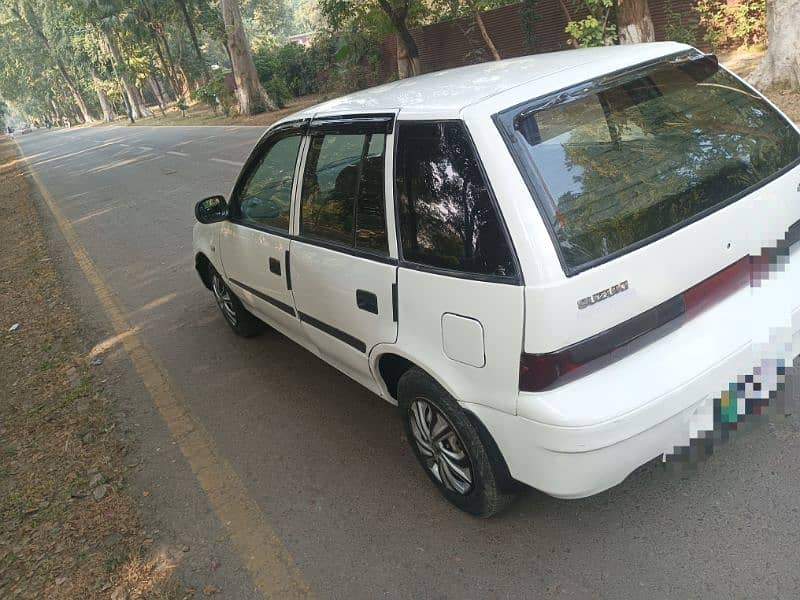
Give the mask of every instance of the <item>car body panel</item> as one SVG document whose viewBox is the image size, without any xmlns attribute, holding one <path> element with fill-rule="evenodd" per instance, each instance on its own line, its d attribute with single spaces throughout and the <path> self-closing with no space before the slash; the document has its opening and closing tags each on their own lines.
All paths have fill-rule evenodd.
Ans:
<svg viewBox="0 0 800 600">
<path fill-rule="evenodd" d="M 394 205 L 393 134 L 386 139 L 385 188 L 389 261 L 374 261 L 303 241 L 298 232 L 298 192 L 295 186 L 291 233 L 276 244 L 264 243 L 265 252 L 290 250 L 294 292 L 283 297 L 297 309 L 365 343 L 362 351 L 297 317 L 260 310 L 259 316 L 391 403 L 397 401 L 381 373 L 381 359 L 388 354 L 402 357 L 430 374 L 453 397 L 484 424 L 504 456 L 513 478 L 565 499 L 583 497 L 612 487 L 645 461 L 689 444 L 702 431 L 714 428 L 712 404 L 733 383 L 756 370 L 766 373 L 800 354 L 800 244 L 795 244 L 788 259 L 775 263 L 769 277 L 733 293 L 702 313 L 677 319 L 578 371 L 555 388 L 536 393 L 519 391 L 520 353 L 553 352 L 602 332 L 679 294 L 743 257 L 774 248 L 800 216 L 800 167 L 782 174 L 741 199 L 644 246 L 572 276 L 566 275 L 548 229 L 491 115 L 509 107 L 647 61 L 694 50 L 684 44 L 660 43 L 545 54 L 434 73 L 374 88 L 303 110 L 275 125 L 299 119 L 393 112 L 397 120 L 462 119 L 472 137 L 514 247 L 525 284 L 500 283 L 404 264 L 398 250 Z M 232 273 L 219 258 L 219 231 L 230 231 L 230 224 L 195 225 L 195 252 L 203 253 L 229 281 Z M 471 324 L 470 348 L 455 349 L 443 335 L 443 316 L 448 314 Z M 357 309 L 354 291 L 363 288 L 376 293 L 380 317 Z M 627 280 L 626 290 L 582 309 L 577 301 Z M 396 321 L 386 322 L 384 308 L 394 302 L 391 285 L 396 282 Z M 242 275 L 253 281 L 266 276 L 256 271 Z M 256 310 L 257 302 L 244 292 L 242 298 Z M 476 340 L 482 335 L 484 361 Z M 777 386 L 773 377 L 763 390 Z"/>
</svg>

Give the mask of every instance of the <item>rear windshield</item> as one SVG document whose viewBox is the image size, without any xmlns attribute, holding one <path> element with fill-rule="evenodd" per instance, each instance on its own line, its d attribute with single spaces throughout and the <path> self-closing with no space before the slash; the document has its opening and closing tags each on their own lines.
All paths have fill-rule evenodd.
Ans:
<svg viewBox="0 0 800 600">
<path fill-rule="evenodd" d="M 550 225 L 568 275 L 604 261 L 666 233 L 727 204 L 797 162 L 800 155 L 800 137 L 794 128 L 762 99 L 717 66 L 714 58 L 693 58 L 652 65 L 602 82 L 592 82 L 527 107 L 517 107 L 497 116 L 519 166 Z"/>
</svg>

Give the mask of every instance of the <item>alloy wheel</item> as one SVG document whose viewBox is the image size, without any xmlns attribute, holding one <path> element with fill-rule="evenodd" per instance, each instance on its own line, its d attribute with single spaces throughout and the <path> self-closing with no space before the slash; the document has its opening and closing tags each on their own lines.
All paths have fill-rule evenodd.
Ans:
<svg viewBox="0 0 800 600">
<path fill-rule="evenodd" d="M 410 404 L 409 413 L 412 435 L 426 467 L 434 477 L 439 482 L 449 491 L 465 496 L 472 490 L 473 482 L 472 465 L 458 434 L 448 419 L 430 402 L 423 398 L 417 398 Z"/>
<path fill-rule="evenodd" d="M 224 282 L 218 274 L 214 273 L 212 280 L 212 287 L 216 302 L 225 317 L 234 328 L 238 322 L 234 305 L 232 299 L 230 291 Z"/>
</svg>

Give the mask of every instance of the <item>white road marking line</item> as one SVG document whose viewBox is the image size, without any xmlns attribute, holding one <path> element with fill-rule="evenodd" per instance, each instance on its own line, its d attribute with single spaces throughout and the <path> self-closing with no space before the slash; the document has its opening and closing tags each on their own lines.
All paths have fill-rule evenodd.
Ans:
<svg viewBox="0 0 800 600">
<path fill-rule="evenodd" d="M 167 151 L 166 153 L 168 154 L 177 156 L 186 157 L 190 156 L 189 154 L 181 152 L 175 151 Z"/>
<path fill-rule="evenodd" d="M 215 162 L 231 165 L 236 166 L 242 166 L 243 163 L 241 162 L 232 161 L 223 159 L 214 158 L 210 158 L 209 160 Z"/>
<path fill-rule="evenodd" d="M 155 149 L 153 147 L 143 146 L 139 146 L 139 149 L 147 151 L 151 151 Z"/>
<path fill-rule="evenodd" d="M 122 143 L 117 144 L 124 147 L 130 147 L 130 145 L 128 144 Z"/>
</svg>

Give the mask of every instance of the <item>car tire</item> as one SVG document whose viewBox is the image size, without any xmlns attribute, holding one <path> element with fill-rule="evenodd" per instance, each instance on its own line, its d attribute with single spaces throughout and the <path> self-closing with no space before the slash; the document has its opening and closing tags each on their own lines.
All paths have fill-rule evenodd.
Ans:
<svg viewBox="0 0 800 600">
<path fill-rule="evenodd" d="M 219 309 L 227 323 L 236 334 L 243 337 L 252 337 L 261 333 L 265 325 L 256 317 L 247 311 L 239 299 L 230 289 L 225 281 L 213 266 L 209 265 L 209 280 L 211 284 L 211 289 Z"/>
<path fill-rule="evenodd" d="M 516 497 L 503 486 L 503 467 L 491 459 L 492 454 L 482 441 L 478 431 L 465 412 L 447 391 L 423 371 L 413 367 L 401 376 L 398 385 L 398 399 L 407 438 L 418 460 L 428 476 L 444 497 L 461 510 L 476 516 L 486 518 L 503 510 Z"/>
</svg>

